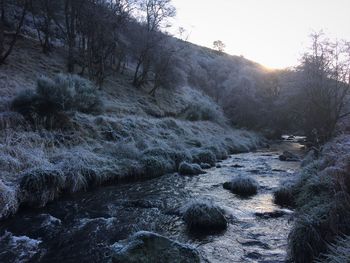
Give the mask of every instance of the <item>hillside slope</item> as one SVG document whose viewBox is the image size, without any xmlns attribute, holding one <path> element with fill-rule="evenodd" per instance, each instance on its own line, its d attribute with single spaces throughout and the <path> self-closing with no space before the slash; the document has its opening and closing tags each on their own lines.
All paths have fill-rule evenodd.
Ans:
<svg viewBox="0 0 350 263">
<path fill-rule="evenodd" d="M 64 112 L 61 119 L 55 120 L 50 129 L 45 129 L 40 125 L 32 125 L 20 114 L 11 110 L 11 101 L 21 91 L 29 89 L 34 90 L 39 76 L 46 76 L 53 78 L 58 72 L 64 72 L 64 52 L 58 49 L 48 56 L 41 53 L 37 43 L 29 39 L 21 39 L 6 65 L 0 67 L 0 206 L 0 219 L 16 212 L 20 204 L 35 206 L 41 206 L 65 193 L 72 193 L 105 183 L 149 178 L 176 171 L 182 161 L 214 164 L 217 160 L 226 158 L 229 154 L 251 150 L 261 145 L 262 139 L 255 134 L 244 130 L 234 130 L 228 126 L 220 108 L 208 97 L 196 90 L 186 87 L 176 90 L 159 90 L 155 98 L 148 95 L 147 91 L 130 86 L 130 77 L 128 72 L 123 75 L 111 74 L 102 88 L 98 93 L 103 103 L 103 108 L 100 113 L 90 114 L 74 111 Z"/>
</svg>

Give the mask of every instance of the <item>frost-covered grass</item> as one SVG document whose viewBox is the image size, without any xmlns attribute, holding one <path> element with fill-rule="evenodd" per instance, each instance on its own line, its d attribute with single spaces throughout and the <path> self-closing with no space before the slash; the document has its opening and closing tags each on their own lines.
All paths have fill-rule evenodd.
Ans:
<svg viewBox="0 0 350 263">
<path fill-rule="evenodd" d="M 341 235 L 350 235 L 350 139 L 350 135 L 343 135 L 336 138 L 325 146 L 319 159 L 311 163 L 303 169 L 300 177 L 291 189 L 297 209 L 297 217 L 289 237 L 289 249 L 288 257 L 295 262 L 312 262 L 318 258 L 322 253 L 333 253 L 332 260 L 324 262 L 343 262 L 341 253 L 339 253 L 339 261 L 334 253 L 334 249 L 338 248 L 339 241 L 338 240 Z"/>
<path fill-rule="evenodd" d="M 338 238 L 336 242 L 328 247 L 328 252 L 326 255 L 322 255 L 322 259 L 321 259 L 316 262 L 321 263 L 346 263 L 350 262 L 350 236 L 346 236 L 344 237 Z"/>
<path fill-rule="evenodd" d="M 242 176 L 238 176 L 234 178 L 229 182 L 224 183 L 223 187 L 229 190 L 238 195 L 243 196 L 249 196 L 257 194 L 257 193 L 259 186 L 258 182 L 254 179 L 249 177 Z"/>
<path fill-rule="evenodd" d="M 221 231 L 226 229 L 228 223 L 225 217 L 222 209 L 211 201 L 207 200 L 194 200 L 185 205 L 181 210 L 182 214 L 183 214 L 183 218 L 187 226 L 190 231 L 199 232 L 203 233 L 203 231 L 212 232 Z"/>
<path fill-rule="evenodd" d="M 225 117 L 221 108 L 209 97 L 205 95 L 198 91 L 191 89 L 187 89 L 187 94 L 186 99 L 191 102 L 185 109 L 181 115 L 181 117 L 187 120 L 192 121 L 210 121 L 218 123 L 223 124 L 227 121 Z"/>
<path fill-rule="evenodd" d="M 59 50 L 48 57 L 44 56 L 28 40 L 19 40 L 18 47 L 0 73 L 0 85 L 6 88 L 0 90 L 0 163 L 1 169 L 0 218 L 15 211 L 20 203 L 41 206 L 67 192 L 75 192 L 88 189 L 89 187 L 111 182 L 121 182 L 154 177 L 177 171 L 181 162 L 215 165 L 216 161 L 226 158 L 230 154 L 257 148 L 261 145 L 262 137 L 244 130 L 233 129 L 228 126 L 220 108 L 210 99 L 197 90 L 186 87 L 175 90 L 160 89 L 156 97 L 149 96 L 146 90 L 136 89 L 130 85 L 128 72 L 123 76 L 110 75 L 101 91 L 95 92 L 91 83 L 79 77 L 56 74 L 65 67 Z M 33 95 L 43 98 L 47 101 L 59 101 L 58 110 L 53 119 L 43 115 L 42 122 L 33 124 L 26 114 L 19 111 L 15 112 L 11 110 L 11 101 L 24 90 Z M 203 106 L 207 115 L 191 120 L 188 116 L 188 111 L 192 106 L 194 100 Z M 91 110 L 97 100 L 104 104 L 103 111 Z M 48 123 L 57 122 L 57 125 L 43 125 Z M 82 83 L 85 92 L 79 92 Z M 42 74 L 47 77 L 37 80 Z M 82 93 L 84 98 L 80 100 Z"/>
<path fill-rule="evenodd" d="M 4 217 L 6 217 L 13 214 L 17 211 L 19 203 L 18 203 L 16 190 L 12 187 L 5 185 L 0 179 L 0 215 Z"/>
<path fill-rule="evenodd" d="M 210 162 L 221 159 L 221 155 L 216 156 L 214 152 L 207 150 L 211 147 L 222 148 L 228 152 L 235 147 L 236 142 L 239 148 L 243 138 L 248 138 L 245 143 L 254 147 L 259 146 L 259 138 L 245 131 L 233 131 L 210 122 L 190 122 L 170 118 L 158 119 L 133 116 L 123 117 L 97 116 L 78 113 L 71 118 L 76 127 L 75 131 L 30 131 L 4 130 L 0 132 L 0 162 L 2 166 L 1 180 L 20 186 L 21 201 L 41 205 L 55 198 L 65 191 L 74 192 L 87 189 L 90 185 L 99 185 L 108 181 L 119 181 L 153 177 L 178 170 L 179 164 L 183 161 L 189 161 L 196 160 Z M 199 142 L 201 146 L 193 145 L 194 140 Z"/>
<path fill-rule="evenodd" d="M 295 198 L 296 198 L 294 190 L 294 185 L 291 183 L 284 183 L 277 189 L 273 192 L 273 198 L 274 203 L 283 207 L 294 207 L 295 205 Z"/>
</svg>

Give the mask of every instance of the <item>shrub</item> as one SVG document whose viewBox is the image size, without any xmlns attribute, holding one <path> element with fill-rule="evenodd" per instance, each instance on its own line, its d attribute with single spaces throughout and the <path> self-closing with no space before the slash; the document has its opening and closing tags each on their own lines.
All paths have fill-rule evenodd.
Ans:
<svg viewBox="0 0 350 263">
<path fill-rule="evenodd" d="M 21 114 L 33 122 L 39 117 L 43 117 L 52 116 L 61 111 L 70 111 L 74 110 L 86 113 L 95 113 L 101 111 L 101 106 L 102 104 L 96 90 L 90 81 L 79 77 L 75 75 L 68 75 L 58 74 L 54 80 L 44 77 L 38 78 L 36 91 L 26 90 L 17 95 L 13 100 L 11 105 L 13 109 Z"/>
<path fill-rule="evenodd" d="M 86 113 L 95 113 L 101 111 L 101 101 L 93 84 L 89 81 L 76 75 L 70 75 L 58 74 L 53 80 L 43 77 L 39 78 L 37 82 L 37 86 L 36 91 L 38 95 L 47 101 L 54 106 L 57 111 L 62 110 L 64 111 L 75 110 Z"/>
<path fill-rule="evenodd" d="M 183 214 L 183 218 L 187 226 L 190 231 L 199 232 L 203 231 L 208 232 L 215 232 L 225 230 L 227 227 L 227 221 L 221 208 L 216 205 L 212 202 L 207 200 L 197 200 L 191 202 L 181 209 Z"/>
<path fill-rule="evenodd" d="M 66 111 L 71 109 L 74 107 L 74 103 L 75 91 L 73 82 L 71 78 L 62 74 L 58 74 L 54 80 L 50 79 L 46 77 L 40 77 L 37 81 L 36 94 L 46 101 L 55 108 L 55 111 Z"/>
<path fill-rule="evenodd" d="M 249 196 L 257 194 L 258 189 L 259 185 L 258 185 L 257 181 L 252 178 L 240 176 L 236 177 L 232 181 L 224 183 L 223 187 L 229 190 L 238 195 L 245 196 Z"/>
</svg>

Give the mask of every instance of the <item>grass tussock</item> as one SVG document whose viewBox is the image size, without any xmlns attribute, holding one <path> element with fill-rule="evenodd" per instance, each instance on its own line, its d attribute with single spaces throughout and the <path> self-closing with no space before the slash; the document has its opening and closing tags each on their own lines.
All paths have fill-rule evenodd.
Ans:
<svg viewBox="0 0 350 263">
<path fill-rule="evenodd" d="M 346 236 L 342 237 L 339 237 L 333 244 L 329 245 L 327 254 L 321 256 L 321 259 L 317 260 L 317 263 L 346 263 L 350 262 L 350 236 Z"/>
<path fill-rule="evenodd" d="M 191 164 L 186 162 L 182 162 L 179 166 L 179 173 L 182 175 L 193 175 L 204 174 L 205 172 L 205 170 L 204 172 L 199 164 Z"/>
<path fill-rule="evenodd" d="M 294 207 L 295 205 L 295 196 L 294 189 L 292 185 L 283 185 L 277 189 L 273 192 L 273 199 L 274 203 L 283 207 Z"/>
<path fill-rule="evenodd" d="M 17 211 L 19 204 L 17 195 L 16 190 L 4 184 L 2 180 L 0 180 L 0 218 L 9 216 L 13 214 Z"/>
<path fill-rule="evenodd" d="M 212 232 L 221 231 L 226 229 L 228 223 L 224 215 L 223 210 L 212 202 L 207 200 L 197 200 L 191 202 L 182 208 L 183 218 L 189 230 L 195 232 Z"/>
<path fill-rule="evenodd" d="M 224 183 L 223 187 L 228 190 L 232 191 L 235 194 L 246 197 L 247 196 L 251 196 L 257 194 L 259 186 L 258 182 L 254 179 L 249 177 L 239 176 L 238 176 L 234 178 L 229 182 Z"/>
</svg>

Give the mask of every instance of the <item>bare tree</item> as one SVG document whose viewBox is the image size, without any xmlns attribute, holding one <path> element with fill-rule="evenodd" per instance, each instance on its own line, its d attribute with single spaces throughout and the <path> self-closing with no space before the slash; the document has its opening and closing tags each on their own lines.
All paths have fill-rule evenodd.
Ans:
<svg viewBox="0 0 350 263">
<path fill-rule="evenodd" d="M 77 33 L 78 35 L 77 27 L 78 21 L 85 4 L 89 0 L 62 0 L 63 18 L 59 17 L 55 17 L 54 21 L 57 26 L 60 30 L 64 38 L 66 44 L 68 48 L 67 63 L 67 69 L 69 73 L 73 73 L 76 62 L 76 55 Z"/>
<path fill-rule="evenodd" d="M 53 34 L 52 29 L 53 22 L 55 17 L 60 12 L 61 2 L 56 0 L 31 0 L 31 6 L 32 16 L 35 27 L 37 31 L 38 38 L 42 47 L 43 53 L 49 53 L 52 47 L 51 40 Z"/>
<path fill-rule="evenodd" d="M 330 41 L 324 37 L 323 33 L 319 33 L 311 35 L 312 43 L 311 50 L 304 55 L 300 68 L 303 78 L 304 84 L 305 100 L 306 104 L 302 114 L 307 135 L 312 139 L 322 143 L 328 140 L 332 137 L 339 120 L 350 114 L 346 109 L 349 102 L 350 82 L 350 65 L 348 44 L 342 41 Z"/>
<path fill-rule="evenodd" d="M 156 91 L 159 87 L 170 89 L 174 89 L 184 82 L 184 77 L 183 73 L 180 69 L 182 61 L 179 55 L 183 50 L 186 47 L 180 43 L 169 38 L 163 41 L 161 46 L 155 52 L 152 57 L 152 70 L 154 78 L 153 81 L 153 86 L 149 93 L 150 95 L 155 96 Z"/>
<path fill-rule="evenodd" d="M 157 48 L 164 39 L 164 35 L 160 33 L 161 29 L 168 27 L 168 19 L 175 16 L 176 12 L 175 8 L 171 4 L 171 0 L 140 0 L 139 11 L 141 15 L 140 19 L 143 26 L 138 28 L 137 35 L 134 35 L 135 38 L 133 42 L 135 44 L 133 52 L 136 60 L 136 64 L 133 81 L 133 86 L 139 87 L 147 83 L 151 67 L 151 55 L 153 51 L 157 49 Z"/>
</svg>

